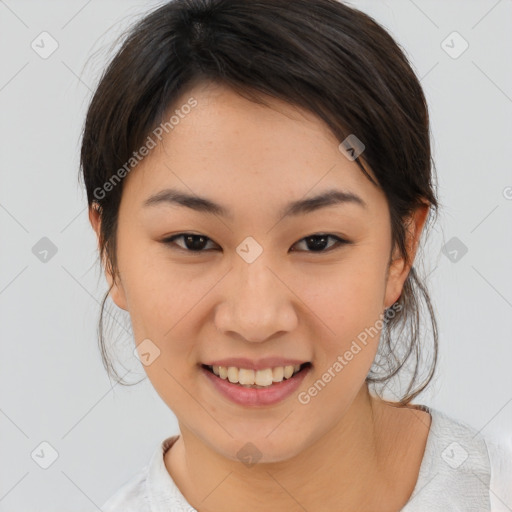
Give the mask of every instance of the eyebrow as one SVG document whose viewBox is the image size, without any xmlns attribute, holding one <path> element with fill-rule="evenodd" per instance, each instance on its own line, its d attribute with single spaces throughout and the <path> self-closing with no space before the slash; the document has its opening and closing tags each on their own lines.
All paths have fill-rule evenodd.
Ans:
<svg viewBox="0 0 512 512">
<path fill-rule="evenodd" d="M 280 218 L 288 216 L 296 216 L 306 214 L 327 207 L 345 204 L 352 204 L 361 206 L 363 208 L 367 209 L 368 205 L 362 198 L 351 192 L 334 189 L 330 189 L 310 198 L 298 200 L 291 202 L 284 207 L 280 213 Z M 223 206 L 216 203 L 206 198 L 188 194 L 174 189 L 164 189 L 146 199 L 143 204 L 146 207 L 167 204 L 183 206 L 199 212 L 222 216 L 228 218 L 233 219 L 233 214 Z"/>
</svg>

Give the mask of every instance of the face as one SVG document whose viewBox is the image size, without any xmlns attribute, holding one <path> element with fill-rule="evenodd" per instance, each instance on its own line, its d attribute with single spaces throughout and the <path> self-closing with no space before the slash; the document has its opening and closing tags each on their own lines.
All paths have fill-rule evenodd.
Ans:
<svg viewBox="0 0 512 512">
<path fill-rule="evenodd" d="M 377 350 L 382 314 L 399 297 L 408 270 L 398 256 L 388 268 L 392 249 L 390 219 L 385 195 L 338 148 L 339 143 L 322 122 L 311 114 L 270 98 L 271 108 L 248 101 L 227 88 L 211 85 L 198 86 L 187 92 L 172 110 L 194 97 L 197 103 L 126 178 L 118 217 L 117 250 L 119 274 L 111 295 L 117 305 L 130 313 L 136 344 L 147 354 L 145 370 L 156 391 L 179 419 L 180 426 L 219 454 L 236 461 L 240 447 L 250 440 L 262 454 L 261 463 L 289 459 L 313 444 L 341 421 L 361 390 Z M 283 380 L 262 388 L 248 388 L 215 375 L 202 365 L 242 367 L 241 373 L 229 370 L 232 380 L 257 378 L 260 383 Z M 286 380 L 281 367 L 301 365 L 299 373 Z M 331 191 L 338 200 L 302 202 Z M 412 223 L 419 237 L 426 211 Z M 91 215 L 92 224 L 98 231 L 98 219 Z M 178 194 L 189 195 L 192 199 L 178 200 Z"/>
</svg>

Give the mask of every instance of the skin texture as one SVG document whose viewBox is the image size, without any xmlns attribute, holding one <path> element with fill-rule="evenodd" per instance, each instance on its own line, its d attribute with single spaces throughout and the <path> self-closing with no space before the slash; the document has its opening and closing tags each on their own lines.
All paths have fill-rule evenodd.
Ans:
<svg viewBox="0 0 512 512">
<path fill-rule="evenodd" d="M 271 108 L 254 103 L 219 85 L 201 84 L 186 92 L 172 109 L 194 97 L 199 103 L 125 179 L 117 233 L 118 276 L 110 295 L 117 305 L 130 313 L 136 344 L 149 337 L 161 353 L 145 370 L 153 386 L 178 419 L 181 436 L 164 457 L 166 468 L 190 504 L 200 511 L 238 511 L 250 504 L 251 512 L 277 510 L 317 512 L 339 510 L 400 510 L 414 489 L 430 425 L 429 413 L 412 408 L 392 407 L 369 394 L 365 381 L 378 347 L 377 335 L 306 406 L 298 402 L 297 393 L 308 389 L 348 348 L 364 329 L 375 325 L 380 315 L 398 299 L 409 269 L 396 253 L 390 267 L 391 231 L 386 195 L 365 177 L 357 165 L 338 151 L 338 142 L 324 124 L 312 114 L 271 98 Z M 297 392 L 278 404 L 264 407 L 246 407 L 232 403 L 217 392 L 200 371 L 200 362 L 234 356 L 256 359 L 269 356 L 294 357 L 314 365 Z M 353 203 L 331 206 L 295 217 L 279 218 L 279 212 L 287 203 L 331 188 L 354 192 L 367 203 L 367 209 Z M 232 211 L 232 219 L 200 212 L 167 203 L 144 208 L 144 200 L 167 187 L 211 199 Z M 409 224 L 409 249 L 414 257 L 428 211 L 427 204 L 414 213 Z M 201 253 L 187 251 L 183 237 L 167 245 L 161 240 L 178 233 L 202 234 L 210 240 Z M 342 246 L 330 239 L 328 248 L 315 252 L 303 239 L 317 233 L 330 233 L 353 242 Z M 250 265 L 235 250 L 250 235 L 264 250 Z M 247 468 L 236 455 L 247 442 L 253 443 L 262 454 L 258 464 Z M 91 224 L 99 235 L 100 220 L 97 211 L 90 209 Z"/>
</svg>

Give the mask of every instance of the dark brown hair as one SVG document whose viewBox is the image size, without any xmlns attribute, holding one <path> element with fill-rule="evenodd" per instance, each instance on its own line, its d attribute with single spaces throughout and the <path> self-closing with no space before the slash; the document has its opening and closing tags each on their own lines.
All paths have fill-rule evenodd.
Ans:
<svg viewBox="0 0 512 512">
<path fill-rule="evenodd" d="M 101 217 L 100 256 L 113 276 L 117 275 L 116 252 L 116 229 L 123 184 L 118 172 L 142 145 L 151 131 L 163 121 L 165 114 L 181 95 L 197 83 L 209 81 L 228 86 L 246 98 L 264 104 L 267 95 L 308 110 L 324 121 L 341 143 L 351 133 L 364 143 L 366 149 L 355 161 L 366 176 L 385 193 L 390 211 L 393 247 L 409 262 L 406 246 L 406 218 L 425 201 L 430 204 L 428 222 L 438 208 L 433 177 L 428 109 L 422 88 L 403 51 L 388 33 L 369 16 L 336 0 L 173 0 L 156 9 L 133 26 L 125 37 L 121 47 L 103 74 L 88 109 L 81 148 L 81 168 L 90 207 L 98 207 Z M 437 361 L 438 341 L 436 319 L 427 290 L 413 265 L 392 315 L 386 315 L 377 357 L 367 378 L 369 383 L 384 385 L 405 366 L 411 364 L 412 375 L 397 402 L 404 405 L 420 393 L 432 379 Z M 423 317 L 422 298 L 426 304 L 432 327 L 433 351 L 424 379 L 420 378 L 421 357 L 426 349 L 421 322 Z M 104 308 L 110 289 L 103 299 L 99 325 L 99 343 L 104 364 L 109 374 L 122 383 L 107 353 L 103 330 Z M 116 173 L 119 184 L 108 187 Z M 366 172 L 365 165 L 372 170 L 377 182 Z"/>
</svg>

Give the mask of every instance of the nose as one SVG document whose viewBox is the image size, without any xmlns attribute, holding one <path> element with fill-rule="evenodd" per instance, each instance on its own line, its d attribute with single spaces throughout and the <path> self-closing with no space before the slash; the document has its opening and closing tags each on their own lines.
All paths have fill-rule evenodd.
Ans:
<svg viewBox="0 0 512 512">
<path fill-rule="evenodd" d="M 287 285 L 271 267 L 262 255 L 256 261 L 249 263 L 242 260 L 236 262 L 226 278 L 224 299 L 222 303 L 217 306 L 215 314 L 215 323 L 218 330 L 226 335 L 236 335 L 249 342 L 262 342 L 278 334 L 283 334 L 296 328 L 298 321 L 297 314 L 294 307 L 294 294 Z"/>
</svg>

